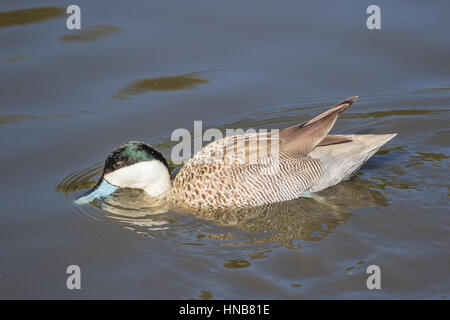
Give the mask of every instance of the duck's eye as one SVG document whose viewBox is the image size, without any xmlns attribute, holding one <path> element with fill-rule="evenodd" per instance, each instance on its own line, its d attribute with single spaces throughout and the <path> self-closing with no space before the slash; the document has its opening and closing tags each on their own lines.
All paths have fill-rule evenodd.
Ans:
<svg viewBox="0 0 450 320">
<path fill-rule="evenodd" d="M 123 161 L 118 161 L 113 165 L 114 169 L 116 169 L 122 167 Z"/>
</svg>

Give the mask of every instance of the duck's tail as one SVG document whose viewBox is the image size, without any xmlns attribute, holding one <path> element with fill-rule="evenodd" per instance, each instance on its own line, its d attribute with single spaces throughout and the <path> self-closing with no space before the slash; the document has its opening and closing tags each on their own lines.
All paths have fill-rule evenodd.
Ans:
<svg viewBox="0 0 450 320">
<path fill-rule="evenodd" d="M 351 141 L 342 143 L 316 147 L 308 156 L 318 159 L 322 162 L 323 172 L 322 178 L 314 185 L 310 192 L 317 192 L 334 185 L 342 181 L 348 180 L 360 167 L 386 143 L 397 135 L 396 133 L 393 134 L 378 134 L 356 135 L 343 135 Z"/>
</svg>

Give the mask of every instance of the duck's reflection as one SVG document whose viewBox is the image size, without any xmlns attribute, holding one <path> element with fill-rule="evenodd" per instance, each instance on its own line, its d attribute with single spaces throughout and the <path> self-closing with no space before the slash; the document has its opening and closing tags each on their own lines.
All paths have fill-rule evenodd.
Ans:
<svg viewBox="0 0 450 320">
<path fill-rule="evenodd" d="M 130 229 L 142 234 L 150 231 L 167 229 L 170 222 L 164 214 L 167 213 L 169 208 L 166 203 L 162 200 L 159 201 L 149 196 L 141 190 L 135 189 L 122 189 L 119 193 L 114 196 L 92 203 L 97 207 L 108 213 L 108 217 L 115 219 L 124 224 L 127 229 Z"/>
<path fill-rule="evenodd" d="M 241 208 L 195 211 L 170 207 L 163 200 L 157 201 L 138 190 L 124 189 L 117 196 L 96 203 L 113 218 L 123 223 L 125 227 L 140 233 L 151 233 L 157 230 L 169 229 L 174 219 L 174 215 L 183 216 L 190 215 L 213 222 L 213 226 L 196 231 L 203 235 L 198 237 L 199 241 L 205 237 L 222 241 L 233 244 L 270 243 L 278 243 L 283 246 L 292 247 L 298 247 L 293 240 L 314 241 L 319 241 L 331 233 L 339 225 L 343 223 L 352 215 L 351 210 L 367 206 L 376 207 L 389 205 L 382 192 L 372 189 L 373 183 L 355 176 L 354 178 L 322 192 L 314 199 L 304 198 L 252 208 Z M 186 232 L 193 229 L 186 226 Z"/>
<path fill-rule="evenodd" d="M 370 183 L 355 176 L 351 181 L 345 182 L 321 192 L 315 199 L 303 198 L 281 203 L 276 203 L 254 208 L 244 208 L 228 210 L 219 210 L 200 212 L 195 212 L 198 217 L 214 220 L 218 225 L 233 226 L 254 236 L 241 243 L 270 243 L 277 242 L 284 246 L 291 247 L 299 247 L 293 243 L 294 240 L 319 241 L 332 232 L 338 225 L 344 223 L 352 214 L 350 210 L 367 206 L 387 206 L 388 202 L 381 192 L 372 189 Z"/>
</svg>

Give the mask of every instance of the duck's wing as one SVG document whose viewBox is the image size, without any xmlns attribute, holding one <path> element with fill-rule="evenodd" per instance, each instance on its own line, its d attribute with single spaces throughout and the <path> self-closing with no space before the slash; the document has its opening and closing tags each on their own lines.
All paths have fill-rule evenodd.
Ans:
<svg viewBox="0 0 450 320">
<path fill-rule="evenodd" d="M 325 146 L 334 144 L 338 144 L 352 141 L 351 139 L 346 136 L 338 135 L 328 135 L 316 146 Z"/>
<path fill-rule="evenodd" d="M 305 123 L 290 127 L 278 132 L 270 132 L 264 133 L 258 132 L 239 134 L 223 138 L 212 142 L 206 146 L 198 153 L 193 157 L 193 161 L 200 161 L 200 163 L 206 163 L 221 162 L 227 165 L 236 164 L 245 164 L 258 163 L 261 158 L 269 155 L 276 156 L 280 153 L 286 153 L 298 155 L 306 155 L 318 145 L 322 146 L 340 143 L 349 141 L 347 136 L 328 135 L 338 116 L 348 108 L 359 97 L 352 97 L 341 102 L 332 108 Z"/>
<path fill-rule="evenodd" d="M 321 144 L 325 145 L 345 142 L 345 138 L 341 136 L 327 136 L 339 115 L 341 114 L 357 100 L 359 96 L 355 96 L 344 100 L 325 112 L 308 121 L 308 122 L 289 127 L 279 132 L 280 140 L 280 150 L 286 152 L 294 152 L 305 155 L 309 154 L 315 147 Z"/>
<path fill-rule="evenodd" d="M 204 162 L 206 161 L 223 163 L 224 165 L 257 163 L 262 157 L 269 155 L 278 155 L 280 146 L 280 142 L 278 132 L 274 134 L 270 132 L 266 133 L 258 133 L 254 132 L 229 136 L 211 143 L 206 146 L 198 153 L 194 156 L 194 160 Z"/>
</svg>

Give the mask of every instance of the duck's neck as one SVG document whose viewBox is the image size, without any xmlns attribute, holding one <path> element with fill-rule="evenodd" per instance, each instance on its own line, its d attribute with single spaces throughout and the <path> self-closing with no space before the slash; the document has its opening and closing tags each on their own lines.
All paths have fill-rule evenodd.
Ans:
<svg viewBox="0 0 450 320">
<path fill-rule="evenodd" d="M 151 196 L 156 197 L 163 195 L 166 192 L 171 189 L 172 185 L 171 184 L 171 180 L 170 173 L 166 170 L 162 170 L 158 173 L 161 173 L 156 178 L 149 182 L 145 188 L 143 188 L 144 191 Z"/>
</svg>

